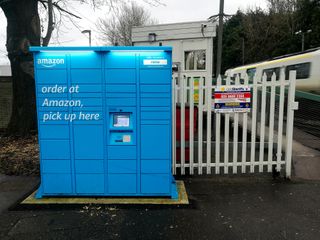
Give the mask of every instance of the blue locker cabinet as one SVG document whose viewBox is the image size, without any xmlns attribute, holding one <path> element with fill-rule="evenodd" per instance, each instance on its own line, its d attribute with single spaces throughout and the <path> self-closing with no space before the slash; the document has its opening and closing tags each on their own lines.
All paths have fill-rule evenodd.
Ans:
<svg viewBox="0 0 320 240">
<path fill-rule="evenodd" d="M 171 173 L 172 155 L 172 129 L 171 56 L 171 47 L 31 47 L 34 57 L 40 153 L 41 177 L 41 184 L 36 196 L 38 198 L 46 196 L 168 196 L 174 198 L 178 197 L 175 182 Z"/>
</svg>

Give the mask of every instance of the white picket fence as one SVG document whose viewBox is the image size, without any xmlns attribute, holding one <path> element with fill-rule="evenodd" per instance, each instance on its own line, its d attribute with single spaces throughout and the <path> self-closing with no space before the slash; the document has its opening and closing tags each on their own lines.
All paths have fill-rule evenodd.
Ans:
<svg viewBox="0 0 320 240">
<path fill-rule="evenodd" d="M 295 72 L 290 72 L 289 80 L 285 80 L 285 75 L 282 70 L 279 81 L 273 74 L 271 81 L 267 81 L 267 77 L 263 76 L 262 80 L 254 77 L 253 82 L 249 82 L 248 77 L 241 81 L 238 77 L 234 82 L 229 78 L 224 79 L 218 78 L 214 86 L 209 77 L 187 74 L 173 76 L 173 174 L 228 174 L 268 172 L 284 170 L 286 177 L 291 177 L 292 147 L 294 111 L 297 107 L 295 100 Z M 218 85 L 242 85 L 251 86 L 251 99 L 252 107 L 250 113 L 215 113 L 212 107 L 214 90 Z M 198 94 L 198 101 L 194 96 Z M 189 122 L 189 126 L 185 124 Z"/>
</svg>

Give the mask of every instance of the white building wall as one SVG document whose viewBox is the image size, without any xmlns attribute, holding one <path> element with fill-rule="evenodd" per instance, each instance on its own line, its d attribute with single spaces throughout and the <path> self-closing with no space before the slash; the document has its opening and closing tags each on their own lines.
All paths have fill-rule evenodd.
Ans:
<svg viewBox="0 0 320 240">
<path fill-rule="evenodd" d="M 148 26 L 134 27 L 132 31 L 132 42 L 143 42 L 148 41 L 148 33 L 157 33 L 157 40 L 161 41 L 166 40 L 172 40 L 191 39 L 196 38 L 215 37 L 215 33 L 216 23 L 205 21 L 198 21 L 196 22 L 185 22 L 181 23 L 161 24 Z"/>
<path fill-rule="evenodd" d="M 215 32 L 216 24 L 211 22 L 203 21 L 198 22 L 177 23 L 171 24 L 163 24 L 151 26 L 135 27 L 133 29 L 132 36 L 133 44 L 136 46 L 158 46 L 162 43 L 162 46 L 171 46 L 173 49 L 173 62 L 177 62 L 181 64 L 181 73 L 187 73 L 198 74 L 211 78 L 213 70 L 212 68 L 213 54 L 213 37 L 215 37 Z M 191 51 L 194 50 L 206 50 L 206 70 L 185 70 L 185 51 Z M 149 36 L 150 32 L 156 34 L 156 42 L 149 42 Z"/>
<path fill-rule="evenodd" d="M 4 76 L 7 77 L 12 76 L 11 69 L 10 65 L 0 65 L 0 76 Z"/>
</svg>

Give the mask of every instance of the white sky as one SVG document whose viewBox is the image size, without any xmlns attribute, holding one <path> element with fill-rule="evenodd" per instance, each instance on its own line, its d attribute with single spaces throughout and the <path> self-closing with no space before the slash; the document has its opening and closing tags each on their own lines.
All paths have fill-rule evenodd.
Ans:
<svg viewBox="0 0 320 240">
<path fill-rule="evenodd" d="M 160 5 L 156 7 L 146 3 L 153 0 L 136 0 L 136 2 L 148 9 L 152 17 L 156 19 L 161 23 L 168 23 L 190 21 L 204 20 L 213 15 L 218 13 L 219 9 L 219 0 L 160 0 L 165 6 Z M 96 29 L 95 24 L 98 18 L 108 14 L 108 9 L 104 8 L 96 10 L 95 11 L 85 4 L 74 4 L 71 11 L 82 17 L 82 20 L 78 20 L 76 21 L 80 28 L 80 29 L 77 28 L 71 24 L 68 24 L 68 30 L 65 26 L 61 28 L 62 32 L 59 37 L 60 44 L 57 43 L 57 39 L 52 39 L 50 45 L 66 45 L 88 46 L 88 39 L 86 35 L 82 34 L 79 30 L 89 29 L 92 29 L 92 45 L 99 45 L 98 33 L 94 30 Z M 266 5 L 266 0 L 225 0 L 225 14 L 234 14 L 239 9 L 244 10 L 249 7 L 259 6 L 265 9 Z M 6 56 L 6 51 L 5 47 L 6 39 L 6 20 L 1 9 L 0 11 L 0 64 L 8 64 L 8 60 Z"/>
</svg>

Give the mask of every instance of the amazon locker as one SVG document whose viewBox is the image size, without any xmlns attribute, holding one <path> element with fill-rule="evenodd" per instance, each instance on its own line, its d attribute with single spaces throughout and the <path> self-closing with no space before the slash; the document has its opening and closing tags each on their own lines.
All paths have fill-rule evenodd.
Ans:
<svg viewBox="0 0 320 240">
<path fill-rule="evenodd" d="M 34 57 L 40 154 L 41 178 L 41 184 L 37 193 L 37 198 L 48 196 L 168 196 L 173 198 L 177 197 L 175 181 L 171 173 L 172 155 L 172 129 L 171 52 L 171 47 L 31 47 Z"/>
</svg>

